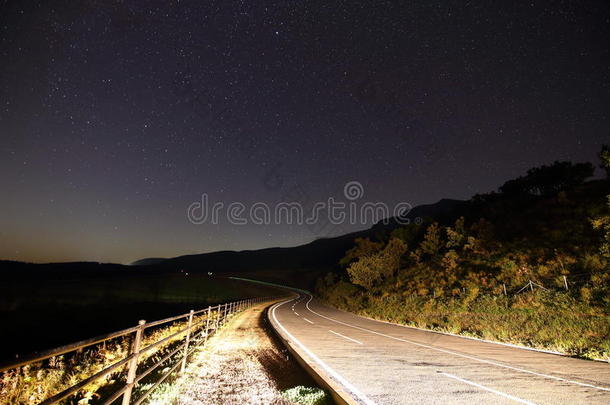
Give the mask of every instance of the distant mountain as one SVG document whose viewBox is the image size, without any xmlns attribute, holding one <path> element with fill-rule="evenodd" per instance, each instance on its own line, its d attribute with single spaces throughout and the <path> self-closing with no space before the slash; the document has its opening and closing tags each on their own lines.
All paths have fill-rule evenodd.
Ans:
<svg viewBox="0 0 610 405">
<path fill-rule="evenodd" d="M 167 260 L 167 258 L 144 258 L 146 259 L 137 260 L 130 264 L 130 265 L 135 266 L 145 266 L 156 265 Z"/>
<path fill-rule="evenodd" d="M 192 272 L 207 272 L 222 273 L 267 270 L 277 271 L 286 270 L 329 270 L 335 267 L 346 251 L 354 245 L 354 239 L 358 237 L 376 238 L 400 226 L 400 222 L 395 218 L 391 218 L 386 221 L 380 221 L 368 229 L 331 238 L 321 238 L 300 246 L 284 248 L 279 247 L 256 250 L 232 251 L 223 251 L 181 256 L 173 258 L 147 258 L 135 261 L 129 266 L 109 263 L 87 262 L 75 262 L 39 264 L 0 260 L 0 278 L 5 279 L 30 277 L 45 278 L 73 278 L 105 276 L 109 277 L 130 274 L 156 274 L 162 272 L 172 272 L 183 269 Z M 466 201 L 443 199 L 434 204 L 422 205 L 413 208 L 405 217 L 412 221 L 429 218 L 442 222 L 448 222 L 467 205 Z"/>
<path fill-rule="evenodd" d="M 315 268 L 319 269 L 335 267 L 346 251 L 354 245 L 354 239 L 358 237 L 374 237 L 396 228 L 408 218 L 412 222 L 421 219 L 432 218 L 443 223 L 445 218 L 451 218 L 457 210 L 466 205 L 466 201 L 443 199 L 434 204 L 421 205 L 413 208 L 400 222 L 395 218 L 391 218 L 386 221 L 380 221 L 369 229 L 335 237 L 318 239 L 306 244 L 294 247 L 284 248 L 269 248 L 257 250 L 233 251 L 221 251 L 201 254 L 187 255 L 169 259 L 162 259 L 152 258 L 139 260 L 133 264 L 157 267 L 169 270 L 178 270 L 183 269 L 193 272 L 237 272 L 261 270 L 279 270 Z"/>
</svg>

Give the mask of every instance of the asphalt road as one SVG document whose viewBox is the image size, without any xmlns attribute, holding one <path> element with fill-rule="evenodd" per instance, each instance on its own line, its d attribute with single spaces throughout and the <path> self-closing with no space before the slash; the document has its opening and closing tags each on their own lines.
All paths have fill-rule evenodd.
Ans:
<svg viewBox="0 0 610 405">
<path fill-rule="evenodd" d="M 421 330 L 372 320 L 324 306 L 308 295 L 302 294 L 297 298 L 274 305 L 268 313 L 272 324 L 285 339 L 302 354 L 306 361 L 351 395 L 355 402 L 366 404 L 454 403 L 463 404 L 500 404 L 504 403 L 545 404 L 610 404 L 610 363 L 583 360 Z"/>
</svg>

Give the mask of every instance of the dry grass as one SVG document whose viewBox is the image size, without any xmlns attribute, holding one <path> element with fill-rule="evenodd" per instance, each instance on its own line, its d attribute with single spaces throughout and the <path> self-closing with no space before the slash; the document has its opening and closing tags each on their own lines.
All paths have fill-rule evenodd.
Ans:
<svg viewBox="0 0 610 405">
<path fill-rule="evenodd" d="M 25 404 L 38 403 L 51 396 L 77 383 L 129 355 L 131 336 L 119 338 L 89 347 L 82 351 L 54 357 L 47 360 L 0 373 L 0 396 L 2 404 Z M 81 405 L 92 403 L 116 389 L 125 381 L 126 365 L 119 368 L 117 372 L 113 372 L 93 382 L 66 399 L 64 403 L 77 403 Z M 155 328 L 146 332 L 141 346 L 145 347 L 183 329 L 186 325 L 186 321 L 179 321 L 166 326 Z M 184 335 L 179 335 L 162 345 L 142 354 L 139 363 L 148 366 L 172 350 L 180 342 L 184 339 Z M 194 322 L 199 322 L 205 319 L 205 315 L 194 318 Z"/>
<path fill-rule="evenodd" d="M 150 403 L 155 405 L 170 404 L 199 404 L 203 405 L 218 404 L 292 404 L 296 403 L 286 399 L 283 393 L 286 389 L 300 385 L 313 385 L 312 381 L 299 367 L 295 365 L 286 352 L 265 329 L 264 318 L 261 307 L 257 307 L 239 315 L 210 340 L 205 348 L 196 351 L 186 372 L 171 384 L 168 384 L 152 395 Z"/>
</svg>

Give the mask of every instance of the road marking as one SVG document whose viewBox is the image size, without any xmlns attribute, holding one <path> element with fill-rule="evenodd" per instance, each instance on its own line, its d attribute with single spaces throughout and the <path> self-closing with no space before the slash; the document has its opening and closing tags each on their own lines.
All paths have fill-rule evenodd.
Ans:
<svg viewBox="0 0 610 405">
<path fill-rule="evenodd" d="M 304 317 L 302 319 L 311 324 L 314 324 L 314 322 L 313 322 L 308 319 Z"/>
<path fill-rule="evenodd" d="M 536 405 L 535 403 L 525 400 L 488 387 L 479 384 L 459 377 L 448 373 L 442 372 L 438 372 L 438 373 L 448 377 L 459 381 L 479 388 L 493 393 L 504 397 L 523 404 L 532 405 Z"/>
<path fill-rule="evenodd" d="M 337 332 L 330 330 L 328 331 L 336 335 L 351 341 L 361 345 L 363 345 L 363 343 L 359 341 L 341 334 Z"/>
<path fill-rule="evenodd" d="M 294 313 L 298 316 L 300 316 L 295 310 Z"/>
<path fill-rule="evenodd" d="M 307 355 L 321 367 L 336 381 L 355 396 L 366 405 L 376 405 L 376 403 L 371 400 L 343 377 L 331 368 L 313 353 L 291 334 L 285 328 L 278 320 L 274 311 L 282 305 L 291 301 L 289 300 L 274 305 L 271 310 L 271 314 L 274 321 L 290 340 L 300 347 Z"/>
<path fill-rule="evenodd" d="M 308 310 L 314 314 L 331 321 L 337 323 L 350 327 L 361 330 L 391 339 L 411 344 L 417 346 L 456 356 L 473 360 L 491 365 L 505 368 L 516 371 L 530 374 L 546 378 L 569 383 L 600 390 L 610 392 L 610 388 L 606 388 L 594 385 L 545 374 L 525 369 L 514 367 L 488 360 L 481 359 L 476 357 L 455 352 L 448 350 L 435 347 L 396 337 L 365 328 L 353 325 L 333 319 L 318 313 L 310 308 L 309 303 L 313 300 L 313 296 L 310 294 L 310 298 L 305 305 Z"/>
</svg>

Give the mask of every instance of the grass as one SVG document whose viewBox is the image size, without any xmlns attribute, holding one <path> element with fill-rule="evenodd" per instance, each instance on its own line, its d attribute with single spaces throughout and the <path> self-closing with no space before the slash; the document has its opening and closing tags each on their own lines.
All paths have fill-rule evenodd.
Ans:
<svg viewBox="0 0 610 405">
<path fill-rule="evenodd" d="M 26 353 L 38 349 L 47 349 L 112 331 L 134 326 L 139 319 L 155 320 L 206 307 L 211 304 L 236 300 L 245 297 L 275 295 L 278 291 L 268 287 L 204 275 L 169 274 L 163 275 L 108 277 L 91 277 L 71 280 L 21 281 L 0 284 L 0 294 L 2 325 L 9 325 L 2 337 L 3 347 Z M 0 373 L 0 396 L 2 403 L 13 404 L 37 403 L 90 376 L 127 356 L 133 334 L 87 348 L 82 351 L 59 356 L 37 363 Z M 78 404 L 96 404 L 100 398 L 105 398 L 125 383 L 126 365 L 85 387 L 64 402 Z M 140 373 L 175 349 L 185 340 L 181 335 L 142 355 L 139 369 Z M 169 336 L 185 327 L 185 320 L 147 329 L 143 341 L 144 346 Z M 142 381 L 136 391 L 136 397 L 149 386 L 148 382 L 163 373 L 163 369 L 176 361 L 179 351 Z M 204 318 L 196 317 L 195 322 Z M 5 351 L 2 357 L 8 357 Z"/>
<path fill-rule="evenodd" d="M 610 316 L 601 308 L 597 308 L 579 300 L 567 293 L 555 291 L 545 291 L 527 292 L 514 296 L 481 294 L 475 298 L 466 300 L 459 297 L 449 297 L 435 298 L 429 296 L 405 295 L 398 293 L 375 295 L 361 293 L 354 286 L 338 283 L 334 289 L 321 292 L 325 301 L 332 306 L 376 319 L 412 326 L 559 352 L 576 357 L 610 361 Z"/>
<path fill-rule="evenodd" d="M 314 387 L 310 387 L 298 386 L 283 391 L 282 396 L 289 401 L 296 404 L 305 405 L 325 405 L 330 404 L 329 396 L 324 390 Z"/>
<path fill-rule="evenodd" d="M 151 395 L 150 404 L 196 404 L 200 405 L 233 404 L 255 404 L 296 405 L 300 404 L 321 405 L 331 403 L 328 394 L 316 387 L 314 382 L 289 356 L 283 346 L 269 330 L 263 314 L 262 305 L 240 314 L 233 319 L 214 336 L 207 345 L 196 352 L 185 373 L 165 384 Z"/>
<path fill-rule="evenodd" d="M 131 342 L 130 337 L 125 336 L 86 348 L 82 351 L 54 357 L 47 360 L 8 371 L 0 374 L 0 396 L 5 404 L 22 404 L 37 403 L 81 381 L 128 356 Z M 82 405 L 96 403 L 98 399 L 105 397 L 121 387 L 125 382 L 127 366 L 123 366 L 116 371 L 87 385 L 63 402 Z M 141 354 L 139 362 L 139 373 L 156 363 L 184 342 L 184 335 L 178 335 L 161 345 Z M 183 320 L 167 325 L 147 330 L 143 336 L 142 349 L 185 328 L 187 322 Z M 147 387 L 146 381 L 159 376 L 163 371 L 162 365 L 147 377 L 136 391 L 136 395 Z M 167 364 L 175 363 L 183 352 L 179 351 L 167 360 Z M 205 315 L 193 318 L 195 323 L 205 320 Z"/>
</svg>

